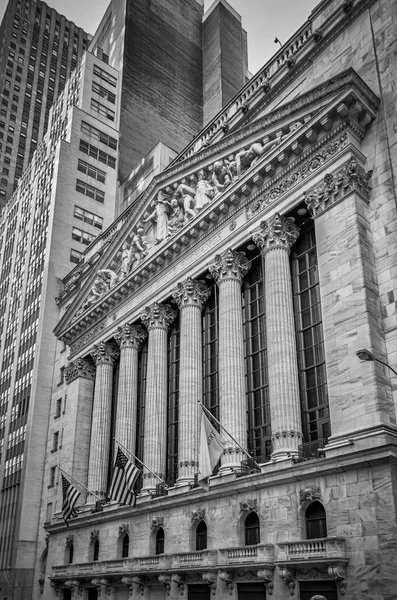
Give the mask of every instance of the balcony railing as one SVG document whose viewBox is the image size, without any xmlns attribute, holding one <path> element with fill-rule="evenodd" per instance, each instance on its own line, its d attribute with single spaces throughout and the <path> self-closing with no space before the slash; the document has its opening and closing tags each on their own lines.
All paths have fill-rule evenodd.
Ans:
<svg viewBox="0 0 397 600">
<path fill-rule="evenodd" d="M 274 558 L 273 549 L 273 545 L 260 544 L 260 545 L 221 549 L 219 551 L 219 564 L 253 563 L 272 562 Z"/>
<path fill-rule="evenodd" d="M 277 562 L 287 562 L 292 564 L 296 562 L 309 561 L 311 562 L 316 561 L 327 562 L 335 560 L 342 561 L 347 559 L 345 547 L 345 539 L 341 537 L 331 537 L 326 538 L 279 543 L 280 552 L 277 558 Z"/>
<path fill-rule="evenodd" d="M 294 459 L 294 462 L 303 462 L 309 460 L 317 459 L 325 457 L 325 452 L 324 448 L 328 442 L 328 438 L 320 438 L 320 439 L 310 442 L 302 444 L 298 446 L 298 457 Z"/>
<path fill-rule="evenodd" d="M 218 550 L 204 550 L 195 552 L 175 554 L 172 558 L 172 568 L 190 568 L 198 566 L 202 566 L 215 565 L 218 559 Z"/>
</svg>

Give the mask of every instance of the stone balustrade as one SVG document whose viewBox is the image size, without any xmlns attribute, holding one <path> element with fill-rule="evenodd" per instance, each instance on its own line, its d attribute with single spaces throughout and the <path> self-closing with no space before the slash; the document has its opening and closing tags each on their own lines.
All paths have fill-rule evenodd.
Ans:
<svg viewBox="0 0 397 600">
<path fill-rule="evenodd" d="M 273 563 L 274 557 L 273 544 L 261 544 L 253 546 L 248 546 L 232 548 L 219 549 L 219 564 L 225 565 L 223 564 L 250 563 Z"/>
<path fill-rule="evenodd" d="M 200 551 L 186 553 L 181 553 L 173 555 L 172 559 L 172 568 L 181 568 L 185 567 L 187 568 L 205 566 L 213 565 L 217 564 L 218 558 L 218 550 L 204 550 Z"/>
<path fill-rule="evenodd" d="M 345 539 L 341 537 L 330 537 L 320 539 L 292 541 L 278 544 L 280 551 L 277 558 L 277 562 L 286 562 L 305 561 L 320 560 L 326 562 L 330 560 L 346 560 Z"/>
</svg>

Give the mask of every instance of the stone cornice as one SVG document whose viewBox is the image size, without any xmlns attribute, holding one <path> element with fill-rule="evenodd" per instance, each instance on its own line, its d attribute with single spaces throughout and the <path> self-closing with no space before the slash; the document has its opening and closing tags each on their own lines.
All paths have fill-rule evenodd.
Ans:
<svg viewBox="0 0 397 600">
<path fill-rule="evenodd" d="M 78 289 L 80 275 L 86 275 L 91 264 L 104 262 L 100 260 L 105 250 L 110 250 L 113 245 L 113 241 L 123 235 L 126 230 L 131 228 L 132 221 L 142 213 L 143 207 L 147 205 L 150 198 L 154 196 L 158 190 L 171 185 L 171 180 L 179 174 L 189 172 L 194 165 L 197 171 L 206 166 L 211 159 L 215 159 L 221 154 L 226 157 L 237 143 L 242 142 L 250 136 L 262 133 L 264 129 L 277 126 L 277 122 L 288 118 L 293 119 L 298 111 L 315 104 L 325 96 L 331 96 L 341 92 L 348 87 L 356 89 L 361 99 L 363 110 L 369 110 L 371 114 L 370 120 L 375 116 L 379 103 L 378 98 L 361 79 L 353 69 L 348 69 L 322 84 L 316 87 L 255 122 L 246 125 L 205 151 L 185 160 L 174 167 L 169 168 L 155 178 L 136 203 L 125 211 L 106 232 L 101 235 L 86 252 L 86 264 L 78 265 L 64 280 L 65 287 L 70 291 Z M 68 294 L 63 291 L 58 300 L 60 304 L 66 301 Z M 78 293 L 72 305 L 77 303 L 81 293 Z M 247 189 L 243 193 L 247 193 Z"/>
<path fill-rule="evenodd" d="M 324 177 L 322 184 L 303 192 L 307 206 L 313 218 L 315 218 L 342 200 L 353 191 L 359 194 L 364 200 L 368 202 L 371 189 L 369 183 L 373 171 L 365 172 L 363 168 L 358 165 L 356 160 L 353 156 L 343 166 L 343 167 L 334 173 L 327 173 Z"/>
<path fill-rule="evenodd" d="M 347 103 L 338 98 L 309 122 L 287 138 L 286 143 L 263 157 L 255 165 L 244 172 L 242 177 L 233 183 L 209 205 L 172 237 L 155 247 L 155 252 L 144 258 L 134 270 L 74 322 L 70 323 L 73 306 L 81 305 L 83 294 L 87 294 L 87 288 L 78 295 L 71 308 L 55 329 L 55 333 L 69 345 L 72 338 L 77 337 L 102 315 L 122 302 L 160 269 L 171 263 L 175 264 L 175 257 L 182 249 L 193 248 L 213 233 L 218 226 L 248 204 L 252 205 L 247 215 L 248 218 L 276 201 L 284 194 L 301 185 L 303 180 L 310 177 L 354 138 L 357 145 L 364 134 L 364 128 L 357 121 L 357 116 L 364 115 L 365 123 L 368 123 L 366 110 L 351 91 L 346 91 Z M 109 246 L 109 253 L 121 243 L 119 238 Z M 314 130 L 319 127 L 325 128 L 326 132 L 319 136 Z M 119 234 L 123 233 L 122 227 Z"/>
</svg>

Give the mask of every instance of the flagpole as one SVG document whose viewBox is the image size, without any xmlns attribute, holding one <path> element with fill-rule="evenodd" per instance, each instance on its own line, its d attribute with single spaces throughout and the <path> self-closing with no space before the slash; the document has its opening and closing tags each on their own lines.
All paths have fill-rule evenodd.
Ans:
<svg viewBox="0 0 397 600">
<path fill-rule="evenodd" d="M 259 467 L 259 466 L 246 449 L 243 448 L 237 441 L 214 416 L 202 403 L 199 399 L 198 402 L 202 408 L 209 416 L 211 418 L 216 422 L 219 426 L 235 443 L 243 452 L 247 457 L 255 463 L 255 465 Z"/>
<path fill-rule="evenodd" d="M 155 473 L 142 461 L 137 457 L 129 450 L 115 438 L 114 437 L 115 442 L 124 450 L 131 456 L 136 460 L 154 476 L 162 483 L 164 484 L 167 489 L 169 489 L 169 487 L 164 480 L 164 479 L 161 478 Z"/>
<path fill-rule="evenodd" d="M 99 496 L 90 490 L 85 486 L 78 480 L 74 477 L 61 468 L 59 465 L 56 465 L 59 470 L 66 475 L 72 479 L 85 490 L 89 493 L 96 497 L 99 500 L 103 500 Z"/>
</svg>

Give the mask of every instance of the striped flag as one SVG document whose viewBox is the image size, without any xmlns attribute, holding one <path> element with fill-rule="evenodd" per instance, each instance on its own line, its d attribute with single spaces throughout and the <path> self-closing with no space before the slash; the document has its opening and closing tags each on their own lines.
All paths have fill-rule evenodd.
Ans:
<svg viewBox="0 0 397 600">
<path fill-rule="evenodd" d="M 135 505 L 135 495 L 132 490 L 135 483 L 140 473 L 140 471 L 123 453 L 120 448 L 118 448 L 109 494 L 108 494 L 111 499 L 121 504 L 125 504 L 133 506 Z"/>
<path fill-rule="evenodd" d="M 77 510 L 74 508 L 80 496 L 80 492 L 65 478 L 62 473 L 62 492 L 63 496 L 62 509 L 62 513 L 64 520 L 66 524 L 69 519 L 77 515 Z"/>
</svg>

